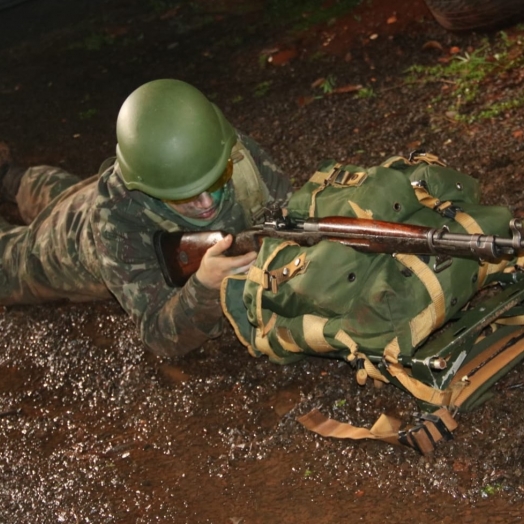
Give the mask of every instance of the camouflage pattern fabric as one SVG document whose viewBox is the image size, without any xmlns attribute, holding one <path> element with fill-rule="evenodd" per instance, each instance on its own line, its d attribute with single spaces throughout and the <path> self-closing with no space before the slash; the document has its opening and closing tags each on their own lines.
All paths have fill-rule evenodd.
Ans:
<svg viewBox="0 0 524 524">
<path fill-rule="evenodd" d="M 184 230 L 221 229 L 234 233 L 244 230 L 248 221 L 240 203 L 236 201 L 232 182 L 228 182 L 219 214 L 213 222 L 202 228 L 188 222 L 161 201 L 140 192 L 127 190 L 118 174 L 118 165 L 114 164 L 98 176 L 83 181 L 61 169 L 48 166 L 32 167 L 24 173 L 16 198 L 21 215 L 28 225 L 16 226 L 0 221 L 0 305 L 35 304 L 64 299 L 75 301 L 106 299 L 113 295 L 134 321 L 146 346 L 158 355 L 179 355 L 201 346 L 205 341 L 220 334 L 223 320 L 218 291 L 206 289 L 193 275 L 182 289 L 169 288 L 165 283 L 156 257 L 152 240 L 161 218 L 162 225 Z M 253 140 L 239 134 L 255 161 L 262 180 L 269 190 L 270 199 L 286 201 L 291 190 L 288 182 L 268 156 Z"/>
</svg>

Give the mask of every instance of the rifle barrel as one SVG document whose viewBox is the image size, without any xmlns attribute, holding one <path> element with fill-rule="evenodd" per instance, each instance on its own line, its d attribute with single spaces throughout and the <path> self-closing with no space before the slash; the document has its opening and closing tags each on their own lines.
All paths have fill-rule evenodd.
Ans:
<svg viewBox="0 0 524 524">
<path fill-rule="evenodd" d="M 498 261 L 504 256 L 513 255 L 524 249 L 521 238 L 522 226 L 520 221 L 512 220 L 510 224 L 513 234 L 513 238 L 504 238 L 493 235 L 452 233 L 445 227 L 437 228 L 367 219 L 361 219 L 336 216 L 319 219 L 308 219 L 296 226 L 313 235 L 320 234 L 330 239 L 335 240 L 363 251 L 389 253 L 408 253 L 424 255 L 443 254 L 457 256 L 476 257 L 482 260 L 493 262 Z"/>
</svg>

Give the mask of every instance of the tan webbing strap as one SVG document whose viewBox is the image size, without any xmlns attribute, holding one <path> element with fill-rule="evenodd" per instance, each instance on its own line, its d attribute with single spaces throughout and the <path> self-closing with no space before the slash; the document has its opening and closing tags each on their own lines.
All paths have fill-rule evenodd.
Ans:
<svg viewBox="0 0 524 524">
<path fill-rule="evenodd" d="M 266 355 L 276 361 L 283 360 L 276 355 L 273 349 L 270 344 L 267 336 L 263 334 L 262 330 L 258 327 L 255 331 L 255 348 L 262 353 Z"/>
<path fill-rule="evenodd" d="M 413 187 L 416 196 L 420 203 L 427 207 L 440 213 L 449 207 L 453 206 L 453 202 L 449 201 L 445 201 L 443 202 L 429 193 L 425 187 L 419 186 Z M 461 211 L 457 211 L 453 219 L 460 224 L 469 234 L 479 233 L 483 233 L 478 223 L 469 215 Z"/>
<path fill-rule="evenodd" d="M 366 355 L 362 354 L 364 358 L 364 363 L 365 369 L 367 374 L 371 379 L 380 381 L 386 383 L 390 382 L 379 370 L 369 359 Z"/>
<path fill-rule="evenodd" d="M 334 338 L 338 341 L 345 345 L 350 352 L 350 354 L 347 359 L 352 362 L 358 349 L 358 345 L 354 339 L 343 330 L 339 330 L 336 334 Z"/>
<path fill-rule="evenodd" d="M 462 211 L 458 211 L 454 217 L 455 221 L 459 223 L 466 231 L 467 233 L 472 234 L 484 234 L 484 232 L 478 223 L 473 217 L 466 213 Z"/>
<path fill-rule="evenodd" d="M 343 166 L 339 163 L 337 163 L 327 172 L 316 171 L 308 181 L 314 183 L 322 185 L 342 186 L 347 187 L 358 187 L 364 182 L 368 175 L 367 171 L 348 171 L 340 168 Z"/>
<path fill-rule="evenodd" d="M 434 197 L 427 191 L 427 189 L 421 186 L 414 186 L 413 188 L 416 196 L 419 202 L 425 206 L 429 208 L 434 209 L 441 201 Z"/>
<path fill-rule="evenodd" d="M 399 381 L 405 389 L 411 393 L 416 398 L 431 403 L 435 405 L 448 406 L 460 392 L 456 387 L 450 388 L 446 390 L 440 390 L 427 385 L 412 377 L 401 364 L 398 363 L 398 357 L 400 353 L 400 347 L 396 336 L 386 347 L 383 354 L 385 361 L 389 363 L 387 367 L 388 373 Z"/>
<path fill-rule="evenodd" d="M 247 279 L 261 286 L 264 286 L 266 271 L 265 271 L 261 268 L 255 266 L 251 266 L 248 271 L 247 275 Z"/>
<path fill-rule="evenodd" d="M 326 185 L 322 185 L 312 191 L 311 196 L 311 201 L 309 209 L 309 217 L 315 217 L 316 205 L 316 199 L 317 195 L 321 192 L 327 187 Z"/>
<path fill-rule="evenodd" d="M 412 347 L 417 347 L 419 343 L 431 334 L 435 326 L 433 324 L 435 317 L 433 304 L 430 305 L 409 321 L 412 341 Z"/>
<path fill-rule="evenodd" d="M 468 387 L 463 387 L 460 392 L 453 401 L 452 407 L 459 407 L 488 380 L 524 352 L 524 338 L 517 340 L 507 348 L 504 347 L 513 340 L 511 339 L 517 339 L 524 334 L 524 327 L 510 333 L 485 350 L 467 364 L 460 369 L 452 380 L 450 385 L 453 387 L 459 384 L 464 384 Z"/>
<path fill-rule="evenodd" d="M 328 181 L 333 174 L 341 167 L 341 163 L 337 163 L 327 172 L 322 172 L 318 171 L 308 180 L 314 183 L 320 184 L 319 187 L 312 191 L 311 196 L 311 201 L 309 209 L 309 217 L 315 217 L 316 205 L 316 199 L 319 193 L 328 187 Z"/>
<path fill-rule="evenodd" d="M 325 416 L 317 408 L 313 410 L 297 419 L 299 423 L 308 429 L 324 437 L 331 437 L 343 439 L 351 439 L 358 440 L 368 438 L 382 440 L 394 444 L 399 444 L 398 435 L 401 426 L 401 422 L 394 418 L 383 415 L 377 420 L 371 429 L 354 426 L 352 424 L 340 422 Z"/>
<path fill-rule="evenodd" d="M 413 187 L 416 196 L 420 203 L 429 208 L 439 212 L 440 212 L 454 204 L 450 201 L 442 202 L 430 194 L 425 187 L 419 186 Z M 468 214 L 462 211 L 457 211 L 454 217 L 454 220 L 461 225 L 466 232 L 470 234 L 484 234 L 484 232 L 476 220 Z M 496 271 L 500 270 L 499 265 L 482 263 L 479 267 L 477 282 L 479 288 L 483 286 L 488 275 Z"/>
<path fill-rule="evenodd" d="M 495 321 L 496 324 L 505 325 L 524 325 L 524 315 L 516 315 L 518 316 L 500 318 Z"/>
<path fill-rule="evenodd" d="M 362 380 L 365 383 L 368 377 L 374 379 L 375 385 L 377 380 L 381 383 L 389 383 L 389 381 L 369 359 L 367 355 L 358 351 L 358 345 L 345 331 L 339 330 L 334 338 L 348 348 L 350 352 L 347 358 L 348 362 L 352 362 L 356 359 L 362 359 L 364 365 L 363 369 L 357 370 L 357 380 L 361 386 L 364 383 L 360 383 L 358 373 L 363 371 L 365 375 Z"/>
<path fill-rule="evenodd" d="M 318 353 L 323 353 L 332 351 L 336 351 L 336 349 L 328 343 L 324 336 L 324 326 L 330 319 L 314 315 L 307 314 L 303 316 L 303 327 L 304 340 L 311 349 Z"/>
<path fill-rule="evenodd" d="M 401 421 L 383 414 L 379 417 L 371 429 L 354 426 L 348 423 L 343 423 L 325 416 L 318 409 L 314 409 L 310 412 L 298 418 L 298 422 L 308 429 L 324 437 L 359 440 L 364 439 L 380 440 L 395 445 L 405 445 L 413 448 L 426 455 L 433 451 L 436 443 L 443 439 L 451 439 L 451 433 L 458 425 L 446 409 L 441 408 L 435 412 L 422 418 L 419 425 L 404 431 L 399 430 L 402 426 Z"/>
<path fill-rule="evenodd" d="M 327 172 L 317 171 L 309 178 L 308 182 L 310 182 L 321 185 L 325 185 L 328 179 L 330 178 L 334 171 L 335 171 L 342 165 L 340 164 L 335 164 L 335 166 Z"/>
<path fill-rule="evenodd" d="M 334 184 L 337 185 L 341 185 L 347 187 L 357 187 L 361 186 L 368 176 L 368 171 L 359 171 L 353 172 L 349 171 L 345 171 L 343 176 L 339 181 L 338 177 Z"/>
<path fill-rule="evenodd" d="M 299 274 L 303 274 L 307 270 L 308 263 L 306 260 L 306 254 L 302 253 L 288 264 L 279 268 L 269 271 L 271 287 L 277 290 L 279 285 L 288 281 Z"/>
<path fill-rule="evenodd" d="M 336 164 L 333 170 L 331 170 L 329 178 L 325 180 L 324 184 L 336 187 L 358 187 L 365 181 L 368 175 L 367 171 L 352 171 L 344 169 L 340 164 Z"/>
<path fill-rule="evenodd" d="M 362 219 L 372 219 L 373 217 L 373 212 L 370 210 L 365 210 L 361 208 L 358 204 L 350 200 L 348 200 L 348 202 L 351 207 L 357 218 Z"/>
<path fill-rule="evenodd" d="M 390 363 L 398 363 L 398 357 L 400 353 L 400 347 L 397 336 L 393 340 L 388 343 L 384 350 L 383 355 L 386 361 Z"/>
<path fill-rule="evenodd" d="M 302 253 L 291 262 L 279 268 L 269 271 L 252 265 L 248 272 L 247 278 L 261 286 L 266 290 L 270 290 L 274 293 L 276 293 L 280 285 L 288 281 L 299 274 L 303 274 L 307 270 L 308 263 L 306 260 L 306 254 Z"/>
<path fill-rule="evenodd" d="M 269 320 L 263 328 L 262 332 L 262 336 L 266 337 L 269 332 L 275 325 L 278 317 L 276 313 L 273 312 Z"/>
<path fill-rule="evenodd" d="M 341 164 L 337 163 L 327 172 L 316 171 L 309 181 L 318 184 L 320 186 L 311 192 L 311 201 L 309 209 L 309 217 L 315 217 L 316 209 L 316 201 L 318 194 L 322 192 L 325 188 L 330 186 L 337 187 L 360 187 L 368 177 L 368 171 L 352 171 L 344 170 Z M 364 216 L 359 216 L 356 211 L 358 218 L 371 218 Z M 372 213 L 363 211 L 364 214 L 371 214 Z M 350 201 L 350 205 L 354 206 Z"/>
<path fill-rule="evenodd" d="M 475 219 L 466 213 L 458 211 L 454 218 L 465 230 L 468 234 L 484 234 L 484 231 Z M 503 261 L 499 264 L 491 264 L 484 262 L 479 265 L 478 276 L 477 282 L 479 288 L 483 286 L 489 274 L 503 269 L 508 262 Z"/>
<path fill-rule="evenodd" d="M 407 165 L 411 164 L 410 163 L 408 159 L 402 156 L 393 156 L 395 157 L 391 157 L 382 163 L 381 166 L 388 168 L 395 163 L 401 161 L 405 163 Z"/>
<path fill-rule="evenodd" d="M 371 378 L 375 381 L 386 383 L 390 382 L 369 359 L 368 356 L 363 353 L 357 353 L 356 355 L 358 359 L 362 359 L 363 367 L 357 371 L 357 381 L 361 386 L 365 385 L 367 378 Z"/>
<path fill-rule="evenodd" d="M 508 264 L 508 260 L 503 259 L 498 263 L 491 263 L 483 262 L 479 269 L 479 276 L 478 280 L 480 286 L 484 285 L 486 278 L 490 275 L 496 273 L 503 272 L 507 272 Z M 482 278 L 481 271 L 485 271 L 485 276 L 486 277 Z"/>
<path fill-rule="evenodd" d="M 403 161 L 407 165 L 414 165 L 424 163 L 431 165 L 439 165 L 446 168 L 446 164 L 436 155 L 431 153 L 420 152 L 415 154 L 411 154 L 409 159 L 402 156 L 395 156 L 390 158 L 381 164 L 381 166 L 388 168 L 396 162 Z"/>
<path fill-rule="evenodd" d="M 463 383 L 457 383 L 445 390 L 434 388 L 425 384 L 411 376 L 402 365 L 398 363 L 388 365 L 387 370 L 390 375 L 400 382 L 402 386 L 416 398 L 423 401 L 434 405 L 445 406 L 454 405 L 454 401 L 461 391 L 467 384 Z"/>
<path fill-rule="evenodd" d="M 279 343 L 285 351 L 296 353 L 303 353 L 303 348 L 298 345 L 295 341 L 290 330 L 284 327 L 278 327 L 276 331 L 276 336 Z"/>
<path fill-rule="evenodd" d="M 269 255 L 262 266 L 262 270 L 267 273 L 268 268 L 274 259 L 281 251 L 287 247 L 292 246 L 298 245 L 292 241 L 284 241 L 275 248 L 273 252 Z M 264 325 L 262 315 L 262 299 L 263 293 L 265 289 L 263 285 L 259 285 L 256 295 L 256 308 L 257 324 L 262 330 Z M 250 272 L 248 272 L 248 280 L 250 275 Z"/>
<path fill-rule="evenodd" d="M 421 152 L 419 153 L 410 155 L 410 160 L 409 158 L 408 163 L 412 164 L 416 164 L 424 162 L 430 165 L 438 165 L 446 168 L 446 163 L 440 159 L 437 155 L 431 153 Z"/>
<path fill-rule="evenodd" d="M 450 413 L 446 408 L 441 408 L 433 413 L 422 415 L 420 420 L 420 424 L 405 431 L 400 432 L 399 440 L 401 444 L 414 448 L 424 455 L 428 455 L 433 452 L 436 443 L 443 439 L 448 440 L 452 439 L 452 432 L 459 426 Z"/>
<path fill-rule="evenodd" d="M 445 299 L 442 287 L 438 279 L 433 272 L 420 258 L 415 255 L 396 254 L 395 258 L 416 275 L 424 285 L 431 299 L 433 307 L 431 311 L 432 328 L 431 331 L 435 328 L 440 326 L 444 322 L 445 316 Z"/>
</svg>

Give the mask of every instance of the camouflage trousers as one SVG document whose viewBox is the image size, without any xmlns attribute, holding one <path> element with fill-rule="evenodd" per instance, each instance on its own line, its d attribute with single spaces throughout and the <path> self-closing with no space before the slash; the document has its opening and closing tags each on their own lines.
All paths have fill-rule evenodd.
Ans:
<svg viewBox="0 0 524 524">
<path fill-rule="evenodd" d="M 67 201 L 68 194 L 77 195 L 84 191 L 85 209 L 77 213 L 76 221 L 80 229 L 86 222 L 80 218 L 85 216 L 90 205 L 89 196 L 94 194 L 95 177 L 83 181 L 76 176 L 55 167 L 45 166 L 36 166 L 26 170 L 21 179 L 20 186 L 16 195 L 6 195 L 15 197 L 21 217 L 26 225 L 13 225 L 0 217 L 0 305 L 33 304 L 65 299 L 76 301 L 103 299 L 111 296 L 103 282 L 80 264 L 74 245 L 70 245 L 71 249 L 56 249 L 65 245 L 56 240 L 61 236 L 61 216 L 67 214 L 55 212 L 55 208 Z M 68 233 L 71 238 L 71 223 L 74 219 L 68 209 Z"/>
</svg>

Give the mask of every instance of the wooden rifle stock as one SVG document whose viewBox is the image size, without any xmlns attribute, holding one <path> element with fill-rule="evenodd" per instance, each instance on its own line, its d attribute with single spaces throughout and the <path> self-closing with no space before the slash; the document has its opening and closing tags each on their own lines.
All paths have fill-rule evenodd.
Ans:
<svg viewBox="0 0 524 524">
<path fill-rule="evenodd" d="M 441 263 L 437 263 L 433 269 L 437 272 L 449 266 L 451 256 L 473 258 L 493 262 L 516 255 L 523 250 L 522 240 L 523 226 L 520 220 L 514 219 L 510 222 L 513 238 L 501 238 L 490 235 L 450 233 L 446 227 L 440 229 L 402 223 L 334 216 L 292 223 L 284 219 L 270 221 L 240 233 L 235 237 L 232 245 L 225 254 L 229 256 L 237 256 L 252 251 L 258 251 L 264 239 L 270 237 L 293 241 L 302 246 L 311 246 L 323 240 L 329 240 L 338 242 L 363 252 L 391 254 L 399 253 L 423 255 L 435 255 L 446 258 L 448 263 L 437 267 Z M 192 274 L 196 272 L 207 249 L 225 237 L 227 233 L 220 231 L 188 232 L 174 232 L 158 231 L 154 237 L 154 245 L 163 275 L 168 285 L 174 287 L 181 287 Z"/>
<path fill-rule="evenodd" d="M 181 287 L 199 267 L 202 259 L 207 250 L 219 241 L 226 237 L 228 233 L 221 231 L 207 231 L 197 232 L 179 231 L 173 232 L 159 231 L 155 233 L 153 241 L 162 273 L 167 284 L 172 287 Z M 237 235 L 229 249 L 224 253 L 228 256 L 237 256 L 253 251 L 258 251 L 265 235 L 261 235 L 262 231 L 254 230 L 248 230 Z"/>
</svg>

